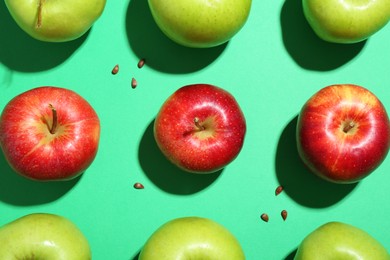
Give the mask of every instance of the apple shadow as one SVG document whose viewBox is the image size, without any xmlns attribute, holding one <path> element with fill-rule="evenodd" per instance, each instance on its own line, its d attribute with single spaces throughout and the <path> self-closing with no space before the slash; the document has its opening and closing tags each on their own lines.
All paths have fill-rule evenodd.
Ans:
<svg viewBox="0 0 390 260">
<path fill-rule="evenodd" d="M 282 259 L 284 260 L 294 260 L 294 258 L 297 252 L 297 248 L 296 248 L 288 254 L 285 258 Z"/>
<path fill-rule="evenodd" d="M 366 41 L 353 44 L 340 44 L 327 42 L 319 38 L 314 32 L 306 20 L 303 13 L 302 0 L 285 0 L 280 15 L 283 42 L 287 51 L 297 64 L 303 68 L 308 70 L 327 71 L 332 70 L 342 66 L 358 55 L 365 45 Z"/>
<path fill-rule="evenodd" d="M 16 23 L 11 16 L 6 6 L 4 1 L 0 1 L 0 54 L 0 62 L 12 70 L 24 72 L 35 72 L 47 70 L 57 66 L 62 63 L 75 52 L 87 37 L 89 31 L 81 37 L 72 41 L 60 43 L 45 42 L 34 39 L 22 30 Z"/>
<path fill-rule="evenodd" d="M 24 177 L 15 172 L 8 164 L 3 153 L 0 148 L 0 201 L 17 206 L 26 206 L 44 204 L 49 203 L 58 199 L 74 187 L 75 185 L 80 179 L 83 174 L 71 180 L 65 181 L 59 181 L 43 182 L 31 180 Z"/>
<path fill-rule="evenodd" d="M 180 169 L 168 160 L 161 152 L 155 140 L 153 131 L 154 119 L 148 126 L 144 133 L 140 142 L 138 154 L 140 164 L 147 177 L 158 187 L 162 190 L 168 193 L 182 195 L 189 195 L 201 191 L 213 183 L 222 173 L 223 169 L 213 173 L 207 174 L 193 174 Z"/>
<path fill-rule="evenodd" d="M 155 22 L 148 5 L 148 1 L 144 0 L 131 0 L 128 7 L 126 17 L 126 28 L 128 40 L 131 48 L 138 58 L 144 58 L 148 66 L 156 70 L 167 73 L 174 73 L 178 74 L 194 72 L 202 69 L 217 59 L 226 47 L 228 43 L 218 46 L 210 48 L 191 48 L 182 46 L 174 42 L 164 35 Z"/>
<path fill-rule="evenodd" d="M 275 164 L 277 178 L 279 182 L 284 188 L 285 193 L 298 203 L 304 206 L 314 208 L 322 208 L 331 206 L 342 200 L 344 198 L 356 187 L 358 183 L 348 184 L 337 184 L 324 180 L 313 173 L 305 166 L 299 155 L 297 150 L 296 133 L 296 128 L 298 117 L 298 115 L 287 124 L 280 137 L 277 148 Z"/>
</svg>

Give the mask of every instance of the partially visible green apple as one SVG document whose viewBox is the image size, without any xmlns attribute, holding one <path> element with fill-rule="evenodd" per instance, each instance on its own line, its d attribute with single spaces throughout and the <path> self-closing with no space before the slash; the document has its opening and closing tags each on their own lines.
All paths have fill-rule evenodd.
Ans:
<svg viewBox="0 0 390 260">
<path fill-rule="evenodd" d="M 387 250 L 378 241 L 365 231 L 349 224 L 338 222 L 330 222 L 321 226 L 308 235 L 299 246 L 294 260 L 327 260 L 331 259 L 350 260 L 389 260 L 390 256 Z"/>
<path fill-rule="evenodd" d="M 144 246 L 139 256 L 139 260 L 152 260 L 193 259 L 207 259 L 240 260 L 245 259 L 244 253 L 238 241 L 231 232 L 221 225 L 210 219 L 198 217 L 184 217 L 171 220 L 163 225 L 153 233 Z"/>
<path fill-rule="evenodd" d="M 0 260 L 30 259 L 55 260 L 87 260 L 91 259 L 91 252 L 88 241 L 79 229 L 69 220 L 61 216 L 47 213 L 34 213 L 22 217 L 0 227 Z"/>
<path fill-rule="evenodd" d="M 27 33 L 34 38 L 42 41 L 55 42 L 63 42 L 77 39 L 87 32 L 92 25 L 101 15 L 105 6 L 106 0 L 46 0 L 5 0 L 5 3 L 11 15 L 19 26 Z"/>
<path fill-rule="evenodd" d="M 231 39 L 243 26 L 248 18 L 251 6 L 251 0 L 159 0 L 148 0 L 152 15 L 157 24 L 160 28 L 169 38 L 178 43 L 185 46 L 190 47 L 206 48 L 216 46 L 224 43 Z"/>
<path fill-rule="evenodd" d="M 302 0 L 304 14 L 308 22 L 318 36 L 326 41 L 337 43 L 354 43 L 362 41 L 366 39 L 384 27 L 390 19 L 390 0 Z"/>
</svg>

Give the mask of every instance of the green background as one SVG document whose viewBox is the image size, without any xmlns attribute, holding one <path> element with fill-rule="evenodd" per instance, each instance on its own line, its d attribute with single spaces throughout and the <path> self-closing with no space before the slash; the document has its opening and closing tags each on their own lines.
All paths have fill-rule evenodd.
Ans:
<svg viewBox="0 0 390 260">
<path fill-rule="evenodd" d="M 73 181 L 56 183 L 40 183 L 27 180 L 14 173 L 0 153 L 0 226 L 30 212 L 47 212 L 63 215 L 75 222 L 90 240 L 94 259 L 133 259 L 154 230 L 167 221 L 177 217 L 198 216 L 210 218 L 224 225 L 239 239 L 248 259 L 291 259 L 302 238 L 321 224 L 335 220 L 349 223 L 368 231 L 390 250 L 388 189 L 390 164 L 390 157 L 369 177 L 357 184 L 351 185 L 330 184 L 315 177 L 305 169 L 297 154 L 295 139 L 295 127 L 299 111 L 306 100 L 324 86 L 337 83 L 352 83 L 364 86 L 376 94 L 390 112 L 389 78 L 390 58 L 389 46 L 390 26 L 386 27 L 365 42 L 351 45 L 337 45 L 323 42 L 314 35 L 303 17 L 300 0 L 253 1 L 250 16 L 244 28 L 228 43 L 212 49 L 192 49 L 179 46 L 167 39 L 154 24 L 145 0 L 117 1 L 108 1 L 102 16 L 85 36 L 72 42 L 57 44 L 40 42 L 32 39 L 19 29 L 10 16 L 2 0 L 0 4 L 0 110 L 14 96 L 29 89 L 44 85 L 60 86 L 74 90 L 88 100 L 101 118 L 101 139 L 97 157 L 89 169 L 79 178 Z M 247 133 L 243 149 L 237 159 L 220 172 L 212 175 L 191 175 L 179 170 L 166 161 L 157 148 L 152 135 L 152 126 L 155 116 L 165 99 L 181 86 L 193 83 L 210 83 L 224 88 L 235 96 L 245 114 L 247 122 Z M 280 183 L 286 188 L 278 197 L 273 193 Z M 147 64 L 141 69 L 136 68 L 139 58 L 146 58 Z M 138 191 L 132 187 L 135 182 L 141 182 L 146 188 Z M 267 224 L 260 219 L 261 213 L 268 213 L 270 219 Z M 110 72 L 117 63 L 121 68 L 115 77 Z M 138 86 L 135 90 L 131 88 L 131 77 L 137 78 Z M 283 210 L 288 210 L 288 218 L 284 222 L 279 214 Z"/>
</svg>

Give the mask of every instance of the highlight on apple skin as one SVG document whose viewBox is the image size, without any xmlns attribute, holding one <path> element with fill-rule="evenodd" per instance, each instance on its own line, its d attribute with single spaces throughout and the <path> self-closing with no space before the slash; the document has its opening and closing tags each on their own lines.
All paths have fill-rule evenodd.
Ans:
<svg viewBox="0 0 390 260">
<path fill-rule="evenodd" d="M 48 42 L 67 42 L 78 38 L 85 34 L 101 15 L 106 4 L 106 0 L 63 0 L 59 1 L 37 0 L 5 0 L 5 3 L 12 17 L 22 30 L 35 39 Z"/>
<path fill-rule="evenodd" d="M 252 0 L 188 0 L 184 1 L 170 0 L 148 0 L 149 6 L 153 17 L 158 26 L 165 35 L 172 40 L 177 43 L 187 47 L 200 48 L 208 48 L 220 45 L 228 41 L 239 32 L 246 22 L 250 12 Z"/>
<path fill-rule="evenodd" d="M 213 220 L 201 217 L 181 217 L 169 221 L 161 226 L 149 237 L 141 251 L 138 260 L 154 260 L 191 259 L 212 259 L 235 260 L 244 260 L 245 256 L 242 248 L 235 236 L 226 228 Z"/>
<path fill-rule="evenodd" d="M 390 19 L 390 2 L 387 0 L 370 0 L 360 1 L 354 0 L 350 1 L 338 0 L 302 0 L 303 11 L 306 19 L 313 30 L 320 38 L 326 41 L 335 43 L 348 44 L 360 42 L 365 40 L 383 28 L 387 24 Z"/>
<path fill-rule="evenodd" d="M 74 91 L 59 87 L 45 86 L 28 90 L 18 95 L 8 102 L 0 116 L 0 146 L 9 165 L 19 174 L 30 179 L 42 181 L 52 181 L 73 179 L 83 173 L 93 162 L 97 153 L 100 135 L 100 122 L 97 114 L 91 105 L 82 97 Z"/>
<path fill-rule="evenodd" d="M 32 213 L 19 218 L 0 227 L 0 259 L 4 260 L 27 259 L 78 260 L 91 260 L 91 251 L 89 243 L 87 239 L 79 228 L 72 222 L 68 219 L 60 215 L 45 213 Z"/>
<path fill-rule="evenodd" d="M 339 259 L 362 260 L 390 260 L 390 256 L 386 248 L 377 240 L 367 232 L 353 225 L 341 222 L 333 221 L 325 224 L 319 227 L 306 236 L 298 247 L 294 260 L 320 260 Z"/>
<path fill-rule="evenodd" d="M 235 99 L 230 93 L 223 89 L 209 84 L 193 84 L 182 87 L 177 90 L 165 101 L 157 115 L 154 124 L 154 136 L 158 146 L 167 159 L 180 168 L 188 172 L 195 173 L 213 173 L 223 168 L 234 160 L 238 155 L 242 149 L 246 132 L 246 123 L 244 115 L 239 105 Z"/>
<path fill-rule="evenodd" d="M 326 180 L 336 183 L 352 183 L 357 182 L 368 176 L 386 159 L 390 146 L 390 124 L 388 115 L 382 103 L 372 92 L 361 86 L 350 84 L 337 84 L 323 88 L 313 95 L 303 106 L 298 117 L 296 136 L 298 152 L 303 162 L 312 172 Z"/>
</svg>

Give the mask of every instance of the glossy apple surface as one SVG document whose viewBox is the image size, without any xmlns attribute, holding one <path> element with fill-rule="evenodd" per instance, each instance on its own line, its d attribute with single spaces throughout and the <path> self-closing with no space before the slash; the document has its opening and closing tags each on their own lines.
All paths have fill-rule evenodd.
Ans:
<svg viewBox="0 0 390 260">
<path fill-rule="evenodd" d="M 238 241 L 230 231 L 223 226 L 210 219 L 198 217 L 184 217 L 172 220 L 166 223 L 156 230 L 150 237 L 145 244 L 139 256 L 139 260 L 153 260 L 157 259 L 161 260 L 184 259 L 213 259 L 236 260 L 241 260 L 245 259 L 244 253 Z"/>
<path fill-rule="evenodd" d="M 322 260 L 337 259 L 360 260 L 389 260 L 390 256 L 382 244 L 369 234 L 363 230 L 352 225 L 340 222 L 330 222 L 321 226 L 305 237 L 299 246 L 296 254 L 294 260 Z"/>
<path fill-rule="evenodd" d="M 73 40 L 80 37 L 88 31 L 93 24 L 101 15 L 105 6 L 106 0 L 85 0 L 81 1 L 75 0 L 63 0 L 59 1 L 45 0 L 5 0 L 6 5 L 11 15 L 18 25 L 28 34 L 34 38 L 42 41 L 55 42 L 63 42 Z"/>
<path fill-rule="evenodd" d="M 354 43 L 362 41 L 366 39 L 384 27 L 390 19 L 390 1 L 386 0 L 302 0 L 304 14 L 308 22 L 318 36 L 326 41 L 338 43 Z"/>
<path fill-rule="evenodd" d="M 385 158 L 388 152 L 390 144 L 390 128 L 388 115 L 383 105 L 377 97 L 367 89 L 360 86 L 348 84 L 340 84 L 326 87 L 314 94 L 306 103 L 299 114 L 297 128 L 297 142 L 299 154 L 305 164 L 315 173 L 325 179 L 338 183 L 349 183 L 356 182 L 367 176 L 377 168 Z"/>
<path fill-rule="evenodd" d="M 162 152 L 168 159 L 179 167 L 187 171 L 197 173 L 211 173 L 223 168 L 237 157 L 242 148 L 246 131 L 246 121 L 240 107 L 234 97 L 224 89 L 212 85 L 204 84 L 194 84 L 185 86 L 179 89 L 168 98 L 162 106 L 155 120 L 154 127 L 154 135 L 157 143 Z"/>
<path fill-rule="evenodd" d="M 161 30 L 172 40 L 182 45 L 190 47 L 204 48 L 216 46 L 224 43 L 231 39 L 245 24 L 249 15 L 251 6 L 251 0 L 184 0 L 180 1 L 174 0 L 148 0 L 151 12 L 154 19 Z"/>
<path fill-rule="evenodd" d="M 34 213 L 22 217 L 7 224 L 0 228 L 0 259 L 4 260 L 27 259 L 80 260 L 91 260 L 91 252 L 89 244 L 85 236 L 75 224 L 68 219 L 58 215 L 43 213 Z"/>
<path fill-rule="evenodd" d="M 0 118 L 0 145 L 7 161 L 15 171 L 28 178 L 38 180 L 65 180 L 73 178 L 79 175 L 88 168 L 93 161 L 97 153 L 100 134 L 100 121 L 95 111 L 87 101 L 75 92 L 63 88 L 47 86 L 35 88 L 20 94 L 12 99 L 5 107 Z"/>
</svg>

